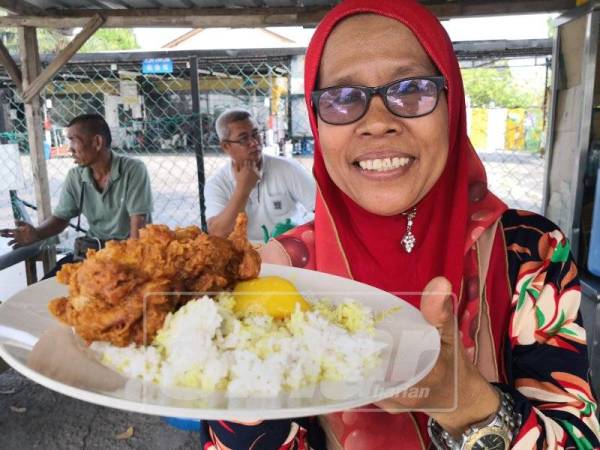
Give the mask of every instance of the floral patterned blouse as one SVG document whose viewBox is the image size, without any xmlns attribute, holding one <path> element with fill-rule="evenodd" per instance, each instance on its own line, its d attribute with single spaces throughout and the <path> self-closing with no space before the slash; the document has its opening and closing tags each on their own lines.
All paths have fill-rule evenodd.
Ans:
<svg viewBox="0 0 600 450">
<path fill-rule="evenodd" d="M 507 338 L 506 353 L 502 359 L 506 364 L 507 384 L 497 386 L 511 393 L 516 403 L 516 408 L 524 418 L 520 431 L 511 444 L 511 448 L 520 450 L 541 449 L 600 449 L 600 429 L 596 415 L 597 407 L 588 382 L 588 365 L 585 333 L 579 311 L 581 293 L 576 267 L 571 257 L 569 243 L 559 229 L 550 221 L 539 215 L 508 209 L 501 220 L 506 242 L 508 271 L 512 293 L 511 318 Z M 315 418 L 306 418 L 241 424 L 218 421 L 204 421 L 201 436 L 202 450 L 320 450 L 326 448 L 324 436 Z"/>
</svg>

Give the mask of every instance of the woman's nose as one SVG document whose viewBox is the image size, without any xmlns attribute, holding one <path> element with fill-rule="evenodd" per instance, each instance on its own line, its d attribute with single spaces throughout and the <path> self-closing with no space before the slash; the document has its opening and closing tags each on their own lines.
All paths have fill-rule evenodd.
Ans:
<svg viewBox="0 0 600 450">
<path fill-rule="evenodd" d="M 360 119 L 357 132 L 363 135 L 371 135 L 376 136 L 397 133 L 401 131 L 402 126 L 398 117 L 391 113 L 387 108 L 382 98 L 378 95 L 374 95 L 372 98 L 367 111 L 364 116 Z"/>
</svg>

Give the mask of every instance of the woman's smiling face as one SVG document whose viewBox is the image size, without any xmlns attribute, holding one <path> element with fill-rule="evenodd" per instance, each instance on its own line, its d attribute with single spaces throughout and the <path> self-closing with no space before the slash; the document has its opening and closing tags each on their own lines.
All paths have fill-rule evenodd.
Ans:
<svg viewBox="0 0 600 450">
<path fill-rule="evenodd" d="M 416 118 L 401 118 L 388 111 L 381 97 L 376 94 L 372 99 L 367 113 L 358 121 L 345 125 L 330 125 L 318 118 L 318 134 L 326 168 L 334 183 L 348 196 L 366 210 L 379 215 L 394 215 L 407 210 L 421 200 L 431 189 L 442 173 L 448 156 L 448 109 L 445 93 L 442 89 L 437 106 L 430 114 Z M 402 78 L 437 75 L 437 70 L 414 34 L 405 26 L 396 20 L 371 14 L 361 14 L 346 19 L 336 26 L 326 42 L 320 66 L 318 89 L 341 85 L 380 86 Z"/>
</svg>

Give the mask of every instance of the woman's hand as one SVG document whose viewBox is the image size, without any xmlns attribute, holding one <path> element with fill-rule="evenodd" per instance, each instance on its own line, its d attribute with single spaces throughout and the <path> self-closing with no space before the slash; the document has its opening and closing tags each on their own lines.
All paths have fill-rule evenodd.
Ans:
<svg viewBox="0 0 600 450">
<path fill-rule="evenodd" d="M 441 338 L 441 348 L 437 363 L 429 374 L 414 387 L 419 388 L 417 392 L 429 392 L 424 398 L 409 398 L 410 396 L 401 394 L 378 403 L 380 407 L 392 413 L 401 410 L 424 410 L 447 431 L 456 437 L 461 435 L 470 425 L 481 421 L 492 415 L 499 407 L 500 401 L 498 393 L 479 371 L 466 357 L 460 339 L 452 305 L 451 288 L 449 281 L 441 276 L 430 281 L 424 290 L 421 301 L 421 311 L 426 320 L 439 330 Z"/>
</svg>

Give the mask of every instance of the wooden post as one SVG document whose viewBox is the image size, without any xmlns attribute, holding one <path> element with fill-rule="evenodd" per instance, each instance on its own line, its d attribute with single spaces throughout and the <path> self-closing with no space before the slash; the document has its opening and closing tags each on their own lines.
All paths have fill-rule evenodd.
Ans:
<svg viewBox="0 0 600 450">
<path fill-rule="evenodd" d="M 38 217 L 38 224 L 52 216 L 50 200 L 48 176 L 43 145 L 43 125 L 41 101 L 40 96 L 36 95 L 24 105 L 26 118 L 31 162 L 33 175 Z M 20 52 L 22 64 L 22 77 L 24 92 L 40 73 L 41 69 L 36 29 L 31 27 L 18 27 Z M 44 272 L 46 273 L 56 265 L 56 254 L 55 247 L 51 246 L 46 249 L 43 260 Z"/>
</svg>

